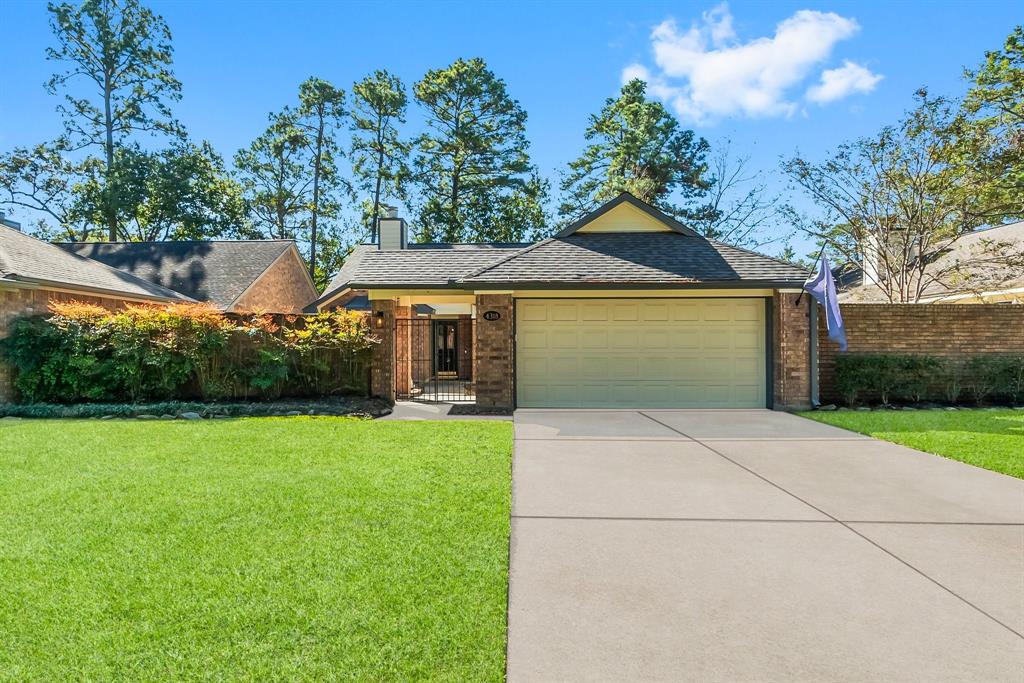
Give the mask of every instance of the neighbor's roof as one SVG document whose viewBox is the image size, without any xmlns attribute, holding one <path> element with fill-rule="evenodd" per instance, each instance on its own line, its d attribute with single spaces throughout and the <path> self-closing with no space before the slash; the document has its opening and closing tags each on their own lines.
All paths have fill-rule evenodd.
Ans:
<svg viewBox="0 0 1024 683">
<path fill-rule="evenodd" d="M 508 285 L 553 284 L 607 285 L 624 284 L 663 285 L 688 285 L 714 283 L 733 284 L 740 282 L 801 285 L 806 278 L 806 271 L 796 266 L 750 251 L 705 238 L 671 232 L 667 233 L 580 233 L 545 240 L 464 277 L 459 281 L 469 284 Z"/>
<path fill-rule="evenodd" d="M 65 243 L 59 246 L 67 251 L 91 258 L 154 283 L 182 293 L 196 300 L 209 301 L 223 308 L 230 307 L 241 294 L 286 251 L 295 243 L 291 240 L 116 242 Z"/>
<path fill-rule="evenodd" d="M 921 299 L 934 299 L 978 292 L 989 292 L 1024 287 L 1024 270 L 1019 264 L 1024 258 L 1024 221 L 977 230 L 957 239 L 948 249 L 942 250 L 934 261 L 925 266 L 925 273 L 946 273 L 941 281 L 933 281 L 927 284 L 922 293 Z M 856 266 L 846 278 L 838 278 L 840 289 L 846 290 L 839 298 L 844 301 L 886 301 L 885 293 L 876 285 L 863 283 L 863 271 Z M 1014 258 L 1014 264 L 991 262 L 994 258 L 998 260 Z"/>
<path fill-rule="evenodd" d="M 75 254 L 6 226 L 0 226 L 0 281 L 21 282 L 106 294 L 120 295 L 128 298 L 188 301 L 189 297 L 126 272 L 116 269 L 97 261 Z"/>
</svg>

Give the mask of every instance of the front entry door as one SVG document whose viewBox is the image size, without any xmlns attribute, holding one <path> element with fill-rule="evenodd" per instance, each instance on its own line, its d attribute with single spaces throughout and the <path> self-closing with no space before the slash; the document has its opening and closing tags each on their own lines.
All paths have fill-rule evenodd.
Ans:
<svg viewBox="0 0 1024 683">
<path fill-rule="evenodd" d="M 434 370 L 436 375 L 450 375 L 458 373 L 458 328 L 457 321 L 451 320 L 434 320 Z"/>
</svg>

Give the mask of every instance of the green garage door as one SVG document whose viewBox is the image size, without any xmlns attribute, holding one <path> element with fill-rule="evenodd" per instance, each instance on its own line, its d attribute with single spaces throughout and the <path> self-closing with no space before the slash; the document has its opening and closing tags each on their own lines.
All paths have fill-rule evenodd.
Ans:
<svg viewBox="0 0 1024 683">
<path fill-rule="evenodd" d="M 761 298 L 723 299 L 516 299 L 516 347 L 517 401 L 518 407 L 582 407 L 761 408 L 766 406 L 766 353 L 765 300 Z"/>
</svg>

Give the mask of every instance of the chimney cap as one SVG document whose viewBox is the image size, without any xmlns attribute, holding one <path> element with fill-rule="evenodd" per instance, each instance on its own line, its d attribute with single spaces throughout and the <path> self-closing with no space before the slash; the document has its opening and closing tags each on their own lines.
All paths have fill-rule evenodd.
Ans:
<svg viewBox="0 0 1024 683">
<path fill-rule="evenodd" d="M 389 205 L 382 205 L 383 212 L 384 214 L 384 218 L 390 219 L 394 219 L 398 218 L 398 211 L 397 207 Z"/>
</svg>

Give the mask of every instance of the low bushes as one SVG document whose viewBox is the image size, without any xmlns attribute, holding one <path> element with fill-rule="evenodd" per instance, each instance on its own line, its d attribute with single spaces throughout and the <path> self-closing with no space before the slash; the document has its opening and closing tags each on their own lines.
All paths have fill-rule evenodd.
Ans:
<svg viewBox="0 0 1024 683">
<path fill-rule="evenodd" d="M 115 312 L 91 304 L 54 302 L 49 317 L 26 318 L 16 322 L 9 337 L 0 342 L 0 353 L 14 371 L 14 387 L 23 402 L 73 403 L 83 401 L 143 401 L 197 398 L 207 400 L 268 398 L 365 392 L 370 348 L 376 342 L 363 315 L 349 312 L 324 313 L 308 316 L 228 316 L 206 304 L 132 305 Z"/>
<path fill-rule="evenodd" d="M 944 401 L 954 404 L 968 398 L 978 403 L 995 402 L 1015 403 L 1024 402 L 1024 356 L 1004 354 L 990 354 L 959 358 L 945 358 L 927 355 L 891 354 L 846 354 L 836 357 L 836 389 L 849 406 L 864 402 L 880 402 L 884 404 L 899 401 L 918 403 L 924 401 Z"/>
</svg>

